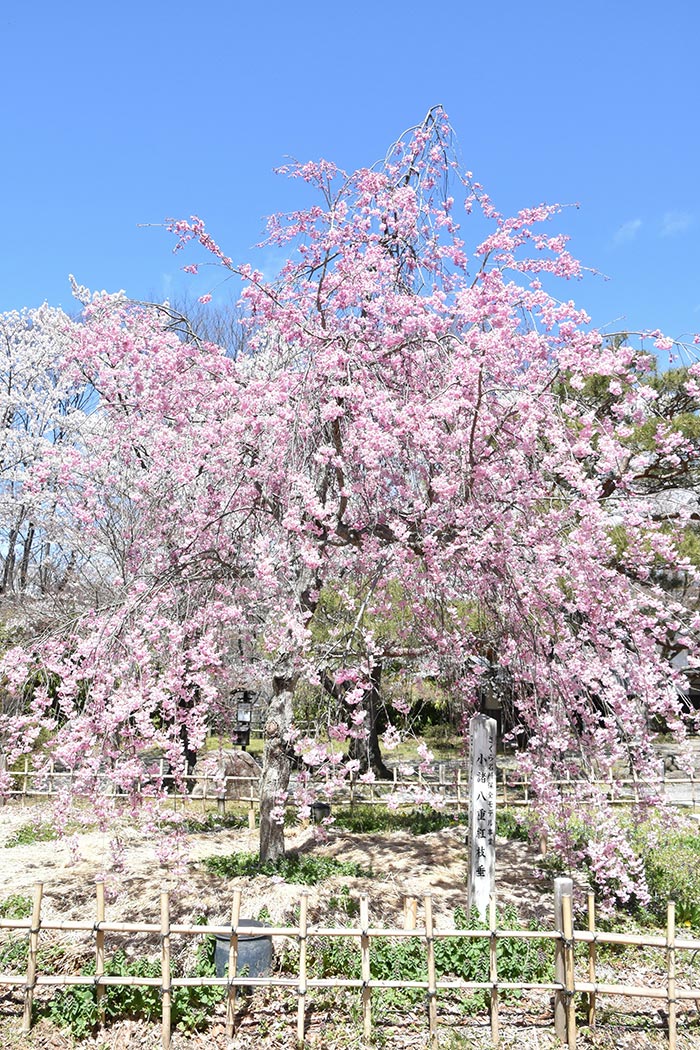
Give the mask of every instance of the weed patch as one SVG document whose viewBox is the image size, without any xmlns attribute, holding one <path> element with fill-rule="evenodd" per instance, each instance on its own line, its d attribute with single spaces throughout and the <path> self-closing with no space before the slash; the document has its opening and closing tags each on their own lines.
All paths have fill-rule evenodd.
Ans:
<svg viewBox="0 0 700 1050">
<path fill-rule="evenodd" d="M 206 869 L 213 874 L 228 878 L 234 877 L 279 876 L 286 882 L 291 884 L 314 885 L 332 876 L 341 875 L 359 877 L 371 877 L 372 872 L 355 863 L 339 861 L 331 857 L 290 854 L 273 861 L 261 861 L 258 854 L 242 852 L 223 857 L 217 856 L 205 858 L 203 862 Z"/>
<path fill-rule="evenodd" d="M 386 832 L 404 829 L 414 835 L 421 835 L 466 823 L 466 816 L 449 814 L 426 807 L 409 811 L 393 811 L 384 806 L 376 805 L 360 805 L 338 809 L 334 813 L 336 827 L 354 833 Z"/>
<path fill-rule="evenodd" d="M 100 1008 L 104 1010 L 106 1023 L 126 1018 L 153 1021 L 160 1017 L 162 1008 L 160 987 L 132 985 L 106 985 L 99 1008 L 94 984 L 70 987 L 55 994 L 48 1003 L 37 1008 L 37 1015 L 47 1016 L 57 1025 L 69 1029 L 74 1037 L 80 1039 L 92 1034 L 97 1028 Z M 225 989 L 219 986 L 201 986 L 176 987 L 172 993 L 172 1024 L 184 1032 L 197 1031 L 210 1023 L 212 1010 L 226 995 Z M 111 976 L 140 977 L 161 977 L 160 961 L 144 958 L 128 959 L 124 952 L 118 952 L 105 964 L 105 974 Z M 198 977 L 215 975 L 214 954 L 215 939 L 209 936 L 199 947 L 191 976 Z M 82 969 L 82 975 L 93 976 L 96 965 L 92 962 Z"/>
</svg>

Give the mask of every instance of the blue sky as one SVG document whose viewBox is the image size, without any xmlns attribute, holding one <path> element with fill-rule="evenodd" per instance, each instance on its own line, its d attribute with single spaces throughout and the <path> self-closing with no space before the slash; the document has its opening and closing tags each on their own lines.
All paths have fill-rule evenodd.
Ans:
<svg viewBox="0 0 700 1050">
<path fill-rule="evenodd" d="M 684 0 L 495 1 L 487 6 L 444 0 L 441 4 L 356 0 L 351 4 L 169 0 L 8 3 L 0 11 L 3 236 L 0 257 L 0 311 L 48 302 L 74 310 L 67 274 L 95 289 L 124 290 L 134 298 L 162 298 L 184 287 L 197 294 L 207 289 L 183 275 L 165 230 L 142 225 L 199 213 L 223 248 L 238 261 L 257 260 L 253 247 L 263 234 L 265 215 L 303 202 L 303 188 L 272 173 L 290 155 L 302 160 L 326 157 L 349 169 L 375 162 L 406 127 L 418 122 L 432 104 L 443 103 L 456 131 L 463 161 L 506 213 L 543 201 L 576 203 L 559 224 L 570 233 L 573 254 L 611 279 L 589 278 L 561 291 L 587 308 L 597 324 L 617 330 L 659 327 L 676 338 L 700 330 L 700 3 Z"/>
</svg>

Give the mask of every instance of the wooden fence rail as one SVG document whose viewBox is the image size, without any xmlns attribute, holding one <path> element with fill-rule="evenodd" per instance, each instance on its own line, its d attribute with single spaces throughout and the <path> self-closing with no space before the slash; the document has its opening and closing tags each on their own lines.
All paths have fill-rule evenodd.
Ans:
<svg viewBox="0 0 700 1050">
<path fill-rule="evenodd" d="M 467 809 L 469 798 L 468 780 L 462 769 L 451 764 L 438 763 L 430 775 L 418 772 L 412 777 L 403 776 L 395 766 L 392 780 L 367 783 L 355 781 L 334 792 L 332 800 L 337 803 L 383 804 L 392 796 L 409 803 L 417 787 L 427 789 L 439 796 L 446 807 Z M 700 806 L 700 779 L 693 773 L 686 776 L 669 776 L 665 769 L 658 781 L 649 781 L 633 775 L 582 780 L 568 777 L 553 781 L 563 794 L 579 797 L 582 785 L 601 789 L 613 805 L 625 805 L 639 801 L 647 790 L 656 791 L 670 803 L 694 809 Z M 227 801 L 244 801 L 256 809 L 259 805 L 259 778 L 248 776 L 215 776 L 198 774 L 185 777 L 191 789 L 184 793 L 168 787 L 167 796 L 171 802 L 216 801 L 223 811 Z M 12 785 L 5 793 L 5 797 L 22 800 L 50 797 L 66 786 L 74 788 L 75 774 L 68 770 L 56 770 L 52 764 L 40 771 L 31 768 L 29 757 L 25 756 L 23 767 L 9 771 Z M 515 807 L 529 806 L 532 800 L 530 780 L 511 769 L 497 770 L 496 801 Z M 150 785 L 145 781 L 137 787 L 143 796 L 156 795 L 170 778 L 162 759 Z M 107 772 L 96 774 L 105 794 L 113 796 L 122 794 Z M 4 756 L 0 755 L 0 769 L 5 769 Z M 191 788 L 197 785 L 197 795 L 192 795 Z"/>
<path fill-rule="evenodd" d="M 305 1037 L 310 992 L 321 989 L 345 989 L 360 992 L 363 1038 L 371 1038 L 373 993 L 384 988 L 424 990 L 427 1003 L 427 1027 L 431 1043 L 436 1046 L 439 1026 L 439 992 L 487 993 L 493 1046 L 499 1045 L 501 994 L 517 990 L 552 993 L 554 997 L 554 1024 L 561 1041 L 573 1049 L 576 1045 L 576 996 L 587 994 L 587 1024 L 595 1025 L 597 1000 L 602 996 L 622 996 L 664 1001 L 666 1005 L 669 1050 L 676 1049 L 678 1004 L 700 1000 L 700 988 L 688 984 L 688 977 L 697 979 L 692 953 L 700 952 L 700 940 L 676 936 L 674 906 L 670 902 L 664 935 L 607 933 L 596 928 L 594 901 L 589 895 L 587 929 L 574 929 L 570 878 L 555 880 L 555 928 L 551 930 L 514 930 L 497 928 L 495 898 L 490 903 L 488 929 L 467 929 L 438 926 L 434 919 L 430 894 L 423 899 L 423 925 L 417 925 L 417 901 L 407 898 L 402 928 L 372 927 L 368 897 L 360 897 L 358 927 L 328 927 L 308 922 L 308 894 L 300 894 L 297 926 L 254 927 L 241 920 L 241 890 L 234 890 L 230 924 L 204 926 L 171 922 L 169 892 L 161 892 L 159 921 L 139 923 L 106 920 L 103 883 L 96 883 L 95 922 L 81 922 L 42 917 L 43 884 L 35 886 L 31 916 L 25 919 L 0 918 L 0 931 L 26 931 L 30 941 L 25 974 L 0 973 L 0 985 L 23 991 L 22 1032 L 30 1032 L 36 988 L 95 987 L 99 1021 L 104 1023 L 103 997 L 107 986 L 145 986 L 161 990 L 162 1047 L 170 1047 L 173 991 L 182 987 L 217 986 L 227 991 L 226 1026 L 228 1036 L 233 1036 L 238 1018 L 237 995 L 241 987 L 292 990 L 297 994 L 296 1037 L 301 1045 Z M 603 944 L 664 949 L 667 964 L 656 985 L 626 984 L 598 980 L 597 952 Z M 507 939 L 549 941 L 554 945 L 555 965 L 552 981 L 503 980 L 497 972 L 497 944 Z M 95 974 L 41 974 L 39 966 L 39 942 L 51 932 L 72 933 L 78 931 L 94 937 Z M 252 976 L 236 974 L 241 939 L 245 934 L 290 940 L 298 945 L 297 972 L 289 975 Z M 160 943 L 160 976 L 107 975 L 105 971 L 108 934 L 152 934 Z M 171 959 L 174 938 L 217 935 L 230 941 L 226 976 L 174 976 Z M 425 945 L 425 980 L 372 978 L 372 941 L 389 938 L 418 940 Z M 481 981 L 436 974 L 435 943 L 444 937 L 488 941 L 487 972 Z M 360 977 L 318 977 L 309 975 L 307 950 L 311 939 L 320 937 L 353 939 L 359 942 Z M 589 947 L 584 964 L 576 954 L 576 945 Z"/>
</svg>

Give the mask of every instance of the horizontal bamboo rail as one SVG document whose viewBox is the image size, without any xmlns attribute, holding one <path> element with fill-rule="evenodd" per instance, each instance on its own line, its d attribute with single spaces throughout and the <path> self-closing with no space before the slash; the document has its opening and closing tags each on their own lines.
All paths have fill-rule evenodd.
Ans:
<svg viewBox="0 0 700 1050">
<path fill-rule="evenodd" d="M 674 906 L 669 906 L 665 936 L 611 933 L 595 930 L 595 910 L 589 897 L 588 929 L 577 930 L 572 926 L 570 880 L 558 880 L 559 927 L 551 930 L 498 929 L 494 897 L 490 905 L 488 928 L 467 930 L 435 925 L 430 894 L 424 900 L 423 925 L 416 924 L 416 899 L 406 899 L 403 927 L 388 928 L 370 925 L 368 897 L 360 896 L 359 926 L 347 928 L 308 923 L 307 893 L 300 895 L 299 922 L 297 926 L 255 927 L 240 919 L 241 891 L 235 889 L 230 923 L 201 925 L 171 923 L 169 893 L 162 891 L 159 922 L 118 922 L 104 919 L 104 884 L 96 884 L 96 923 L 42 918 L 43 886 L 36 885 L 31 917 L 23 919 L 0 918 L 0 931 L 26 933 L 30 940 L 26 974 L 0 973 L 0 985 L 23 992 L 23 1031 L 29 1032 L 36 988 L 56 989 L 83 986 L 94 986 L 101 1022 L 106 988 L 138 986 L 161 989 L 162 1047 L 169 1048 L 173 991 L 179 988 L 218 987 L 227 991 L 227 1034 L 235 1034 L 237 990 L 243 988 L 293 990 L 297 992 L 296 1040 L 303 1043 L 310 992 L 331 988 L 360 992 L 363 1037 L 370 1039 L 372 1031 L 372 992 L 387 989 L 410 989 L 426 992 L 429 1039 L 434 1045 L 438 1040 L 438 993 L 487 993 L 493 1046 L 498 1044 L 503 1006 L 500 994 L 515 991 L 553 992 L 559 1036 L 572 1049 L 576 1044 L 575 995 L 588 994 L 589 1020 L 595 1019 L 595 999 L 600 996 L 621 996 L 667 1002 L 669 1050 L 675 1049 L 678 1005 L 700 999 L 700 987 L 680 987 L 677 978 L 680 954 L 700 952 L 700 940 L 675 937 Z M 664 948 L 667 956 L 666 973 L 659 973 L 659 985 L 626 984 L 595 980 L 596 952 L 601 945 Z M 504 980 L 498 975 L 497 944 L 507 939 L 548 941 L 555 946 L 560 968 L 553 980 L 532 981 Z M 263 936 L 291 940 L 299 945 L 298 973 L 287 976 L 237 976 L 236 961 L 244 935 Z M 40 974 L 39 939 L 52 932 L 82 932 L 96 939 L 96 974 Z M 160 943 L 161 976 L 106 975 L 105 943 L 109 934 L 147 934 Z M 226 976 L 189 976 L 172 973 L 171 956 L 173 938 L 214 936 L 230 939 L 229 959 Z M 413 938 L 425 945 L 425 979 L 385 979 L 372 976 L 372 942 L 378 939 Z M 308 973 L 307 950 L 312 938 L 349 938 L 358 941 L 361 976 L 314 977 Z M 469 980 L 436 972 L 435 944 L 445 938 L 487 941 L 488 949 L 483 980 Z M 577 972 L 575 945 L 588 946 L 585 977 Z"/>
<path fill-rule="evenodd" d="M 459 809 L 468 805 L 468 785 L 461 768 L 437 763 L 429 775 L 419 771 L 412 777 L 400 776 L 395 766 L 393 780 L 369 782 L 354 781 L 333 792 L 333 803 L 383 804 L 388 796 L 406 795 L 405 804 L 411 804 L 410 793 L 418 787 L 431 790 L 440 796 L 445 805 Z M 556 779 L 552 783 L 564 793 L 577 794 L 582 786 L 601 788 L 612 805 L 625 805 L 639 801 L 646 789 L 661 792 L 673 805 L 700 807 L 700 779 L 692 773 L 688 776 L 668 776 L 666 769 L 657 781 L 645 780 L 634 775 L 584 779 L 568 777 Z M 259 806 L 258 777 L 248 776 L 183 775 L 181 779 L 197 787 L 197 794 L 172 790 L 176 779 L 160 761 L 158 771 L 138 784 L 139 792 L 146 797 L 155 797 L 163 793 L 170 802 L 216 801 L 223 810 L 227 801 Z M 30 767 L 29 756 L 25 756 L 23 769 L 8 771 L 13 786 L 6 790 L 4 797 L 25 799 L 52 797 L 60 784 L 67 784 L 75 789 L 75 773 L 69 770 L 56 770 L 51 762 L 48 769 L 35 770 Z M 514 807 L 529 806 L 532 802 L 530 781 L 514 771 L 502 769 L 497 772 L 497 802 Z M 117 797 L 121 794 L 108 773 L 96 774 L 97 784 L 103 784 L 105 795 Z M 0 755 L 0 767 L 5 768 L 4 756 Z"/>
</svg>

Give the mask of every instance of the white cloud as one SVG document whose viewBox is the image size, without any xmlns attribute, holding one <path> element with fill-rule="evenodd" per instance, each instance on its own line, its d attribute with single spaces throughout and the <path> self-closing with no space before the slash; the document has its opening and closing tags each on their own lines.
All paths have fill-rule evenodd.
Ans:
<svg viewBox="0 0 700 1050">
<path fill-rule="evenodd" d="M 639 217 L 626 222 L 618 228 L 613 237 L 613 244 L 618 245 L 630 242 L 635 238 L 642 225 L 642 221 Z"/>
<path fill-rule="evenodd" d="M 666 237 L 678 235 L 684 233 L 693 225 L 694 217 L 691 213 L 673 211 L 669 211 L 664 214 L 661 227 L 661 236 Z"/>
</svg>

